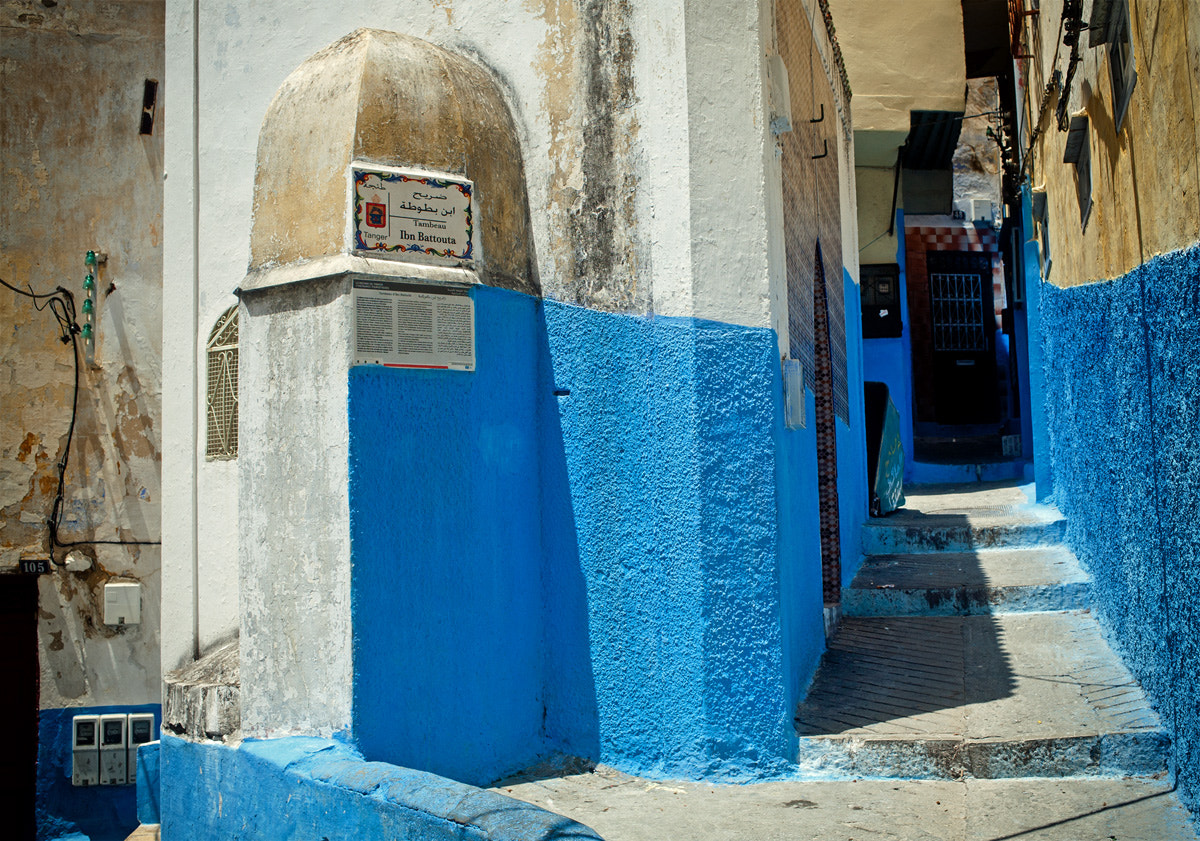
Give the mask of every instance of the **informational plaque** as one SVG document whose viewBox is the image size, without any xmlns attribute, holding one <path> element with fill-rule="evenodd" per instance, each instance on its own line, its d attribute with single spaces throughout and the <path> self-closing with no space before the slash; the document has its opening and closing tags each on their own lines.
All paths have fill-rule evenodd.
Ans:
<svg viewBox="0 0 1200 841">
<path fill-rule="evenodd" d="M 448 176 L 355 164 L 351 168 L 353 193 L 352 202 L 354 250 L 403 259 L 419 255 L 457 261 L 474 260 L 473 245 L 474 221 L 472 204 L 473 182 Z"/>
<path fill-rule="evenodd" d="M 375 364 L 392 367 L 473 371 L 475 366 L 473 301 L 466 286 L 430 284 L 418 281 L 357 278 L 353 280 L 352 299 L 354 316 L 353 339 L 353 364 Z"/>
</svg>

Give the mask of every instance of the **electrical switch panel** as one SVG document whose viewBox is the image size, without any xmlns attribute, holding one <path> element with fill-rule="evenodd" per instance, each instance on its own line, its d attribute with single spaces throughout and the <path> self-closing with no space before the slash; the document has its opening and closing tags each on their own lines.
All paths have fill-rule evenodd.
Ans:
<svg viewBox="0 0 1200 841">
<path fill-rule="evenodd" d="M 137 764 L 137 754 L 139 746 L 155 740 L 154 727 L 154 715 L 150 713 L 136 713 L 128 715 L 128 742 L 127 765 L 127 777 L 129 784 L 136 784 Z"/>
<path fill-rule="evenodd" d="M 99 715 L 77 715 L 72 718 L 73 757 L 72 762 L 72 786 L 93 786 L 99 784 L 100 777 L 99 768 L 100 763 L 99 748 Z"/>
<path fill-rule="evenodd" d="M 109 581 L 104 586 L 103 623 L 107 625 L 131 625 L 140 623 L 140 586 L 139 582 L 119 581 Z"/>
<path fill-rule="evenodd" d="M 100 716 L 100 784 L 105 785 L 126 785 L 128 780 L 127 767 L 127 751 L 128 747 L 127 734 L 128 715 L 124 714 L 106 714 Z"/>
</svg>

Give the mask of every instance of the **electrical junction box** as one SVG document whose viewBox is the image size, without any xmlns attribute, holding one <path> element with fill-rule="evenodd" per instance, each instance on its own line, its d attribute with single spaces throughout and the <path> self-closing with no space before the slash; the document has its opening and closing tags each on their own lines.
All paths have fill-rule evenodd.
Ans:
<svg viewBox="0 0 1200 841">
<path fill-rule="evenodd" d="M 124 714 L 106 714 L 100 716 L 100 785 L 126 785 L 128 780 L 127 767 L 127 732 L 128 716 Z"/>
<path fill-rule="evenodd" d="M 103 623 L 107 625 L 131 625 L 140 623 L 140 582 L 109 581 L 104 587 Z"/>
<path fill-rule="evenodd" d="M 135 713 L 128 716 L 127 780 L 129 784 L 136 784 L 137 762 L 137 752 L 140 745 L 149 743 L 155 740 L 154 727 L 154 715 L 150 713 Z"/>
<path fill-rule="evenodd" d="M 93 786 L 99 784 L 99 715 L 77 715 L 72 718 L 72 748 L 73 752 L 72 763 L 72 786 Z"/>
</svg>

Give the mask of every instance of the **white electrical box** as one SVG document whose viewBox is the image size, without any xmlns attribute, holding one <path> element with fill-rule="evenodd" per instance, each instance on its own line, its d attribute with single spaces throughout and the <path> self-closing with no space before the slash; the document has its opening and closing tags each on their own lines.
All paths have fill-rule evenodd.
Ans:
<svg viewBox="0 0 1200 841">
<path fill-rule="evenodd" d="M 806 427 L 805 409 L 806 401 L 802 364 L 799 360 L 785 359 L 783 363 L 783 390 L 785 417 L 785 424 L 788 429 L 797 429 Z"/>
<path fill-rule="evenodd" d="M 128 714 L 107 714 L 99 716 L 100 744 L 100 785 L 126 785 L 128 780 L 127 765 L 127 755 L 128 745 L 127 734 Z"/>
<path fill-rule="evenodd" d="M 137 752 L 139 746 L 155 740 L 154 725 L 154 715 L 150 713 L 135 713 L 128 716 L 128 743 L 127 766 L 127 779 L 130 784 L 136 784 L 137 764 Z"/>
<path fill-rule="evenodd" d="M 99 715 L 77 715 L 72 718 L 73 757 L 72 762 L 72 786 L 93 786 L 99 784 Z"/>
<path fill-rule="evenodd" d="M 131 625 L 140 623 L 140 583 L 136 582 L 110 581 L 104 585 L 104 598 L 103 623 L 107 625 Z"/>
</svg>

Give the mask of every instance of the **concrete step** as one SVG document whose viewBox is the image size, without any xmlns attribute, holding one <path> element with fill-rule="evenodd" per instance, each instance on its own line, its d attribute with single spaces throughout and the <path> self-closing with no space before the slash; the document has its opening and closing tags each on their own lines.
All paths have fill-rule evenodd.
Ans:
<svg viewBox="0 0 1200 841">
<path fill-rule="evenodd" d="M 1029 777 L 1152 776 L 1166 772 L 1170 740 L 1139 686 L 1105 642 L 1093 617 L 1085 611 L 925 617 L 848 618 L 830 643 L 806 700 L 798 706 L 795 723 L 799 741 L 797 760 L 803 779 L 851 778 L 980 779 Z"/>
<path fill-rule="evenodd" d="M 1061 544 L 1065 534 L 1065 519 L 1053 508 L 1031 506 L 1025 509 L 1012 510 L 1001 508 L 957 512 L 941 511 L 930 514 L 903 508 L 886 517 L 871 520 L 862 528 L 862 551 L 864 555 L 903 554 L 930 552 L 962 552 L 996 548 L 1041 547 Z"/>
<path fill-rule="evenodd" d="M 986 549 L 968 552 L 944 552 L 873 555 L 866 558 L 850 586 L 842 590 L 842 608 L 844 616 L 972 615 L 1002 612 L 1077 610 L 1090 606 L 1090 580 L 1071 551 L 1058 545 L 1044 548 Z"/>
</svg>

